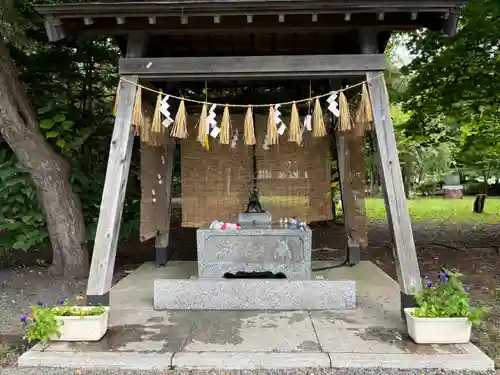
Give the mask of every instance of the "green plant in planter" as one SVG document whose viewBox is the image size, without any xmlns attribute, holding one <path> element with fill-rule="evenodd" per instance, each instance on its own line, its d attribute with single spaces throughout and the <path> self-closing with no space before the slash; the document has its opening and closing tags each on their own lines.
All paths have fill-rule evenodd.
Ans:
<svg viewBox="0 0 500 375">
<path fill-rule="evenodd" d="M 50 306 L 40 302 L 32 308 L 31 312 L 21 316 L 20 320 L 21 324 L 25 329 L 24 339 L 31 343 L 39 341 L 46 342 L 55 336 L 60 337 L 60 330 L 63 323 L 56 318 L 62 316 L 68 317 L 71 316 L 83 317 L 88 316 L 99 316 L 105 313 L 105 308 L 101 306 L 94 307 L 89 309 L 81 309 L 80 307 L 70 304 L 67 299 L 61 299 L 56 306 Z"/>
<path fill-rule="evenodd" d="M 450 318 L 459 317 L 468 318 L 473 324 L 478 324 L 487 310 L 484 308 L 470 306 L 469 289 L 462 283 L 461 278 L 465 275 L 458 273 L 454 273 L 448 270 L 444 269 L 439 274 L 439 278 L 434 284 L 429 275 L 425 275 L 423 280 L 424 286 L 421 291 L 416 291 L 415 296 L 418 306 L 412 313 L 413 316 L 419 318 Z"/>
</svg>

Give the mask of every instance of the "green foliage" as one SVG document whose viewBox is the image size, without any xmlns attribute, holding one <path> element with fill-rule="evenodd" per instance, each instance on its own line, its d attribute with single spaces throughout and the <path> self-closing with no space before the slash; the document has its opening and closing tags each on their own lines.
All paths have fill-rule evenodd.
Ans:
<svg viewBox="0 0 500 375">
<path fill-rule="evenodd" d="M 43 24 L 32 8 L 31 0 L 22 0 L 16 6 L 16 20 L 23 23 L 30 22 L 30 27 L 26 28 L 30 44 L 18 43 L 9 45 L 11 55 L 20 71 L 22 80 L 27 88 L 28 94 L 37 111 L 40 122 L 40 129 L 46 139 L 71 165 L 70 181 L 73 189 L 78 195 L 82 203 L 87 231 L 86 236 L 87 240 L 93 240 L 96 229 L 114 119 L 112 112 L 115 91 L 118 80 L 116 65 L 120 51 L 111 39 L 79 40 L 68 38 L 58 43 L 47 43 Z M 139 208 L 140 188 L 137 177 L 139 165 L 138 152 L 134 152 L 121 229 L 121 234 L 124 238 L 139 229 Z M 43 238 L 38 235 L 38 226 L 25 225 L 18 232 L 30 236 L 17 244 L 23 244 L 23 248 L 35 248 L 48 238 L 43 222 L 40 222 Z M 0 248 L 10 249 L 18 238 L 4 240 L 2 236 L 13 237 L 17 232 L 6 233 L 0 229 Z M 37 218 L 44 217 L 34 200 L 34 210 Z M 18 201 L 22 198 L 18 193 L 11 191 L 11 200 Z M 32 190 L 29 179 L 25 176 L 26 182 Z M 12 152 L 8 148 L 6 153 L 12 157 Z M 8 17 L 11 26 L 13 17 Z"/>
<path fill-rule="evenodd" d="M 482 317 L 486 312 L 486 308 L 474 307 L 470 306 L 468 288 L 464 286 L 461 280 L 462 274 L 452 272 L 445 269 L 439 273 L 439 281 L 433 283 L 428 275 L 423 279 L 423 288 L 419 291 L 415 291 L 415 296 L 418 306 L 413 312 L 413 316 L 420 318 L 444 318 L 463 317 L 467 318 L 473 323 L 478 324 Z"/>
<path fill-rule="evenodd" d="M 46 342 L 52 338 L 56 337 L 60 337 L 60 332 L 63 322 L 58 317 L 63 317 L 73 316 L 77 317 L 94 316 L 99 316 L 105 313 L 105 308 L 101 306 L 93 307 L 89 309 L 83 309 L 77 306 L 70 305 L 67 300 L 60 300 L 58 306 L 48 306 L 41 303 L 33 307 L 30 313 L 25 315 L 21 316 L 20 321 L 25 330 L 24 338 L 29 342 L 37 341 Z"/>
<path fill-rule="evenodd" d="M 2 204 L 0 207 L 0 249 L 16 249 L 27 250 L 43 243 L 48 237 L 48 233 L 45 226 L 44 217 L 37 202 L 35 191 L 31 183 L 29 176 L 20 169 L 12 153 L 5 149 L 0 149 L 0 200 Z"/>
<path fill-rule="evenodd" d="M 500 98 L 500 55 L 498 41 L 500 37 L 500 2 L 496 0 L 471 0 L 463 11 L 458 32 L 454 37 L 448 38 L 437 32 L 422 30 L 409 34 L 408 48 L 415 57 L 407 66 L 402 68 L 402 73 L 409 78 L 403 94 L 398 98 L 403 104 L 403 110 L 412 115 L 405 127 L 405 135 L 418 141 L 426 147 L 446 142 L 454 145 L 455 149 L 453 153 L 458 167 L 476 171 L 476 176 L 485 177 L 500 173 L 500 112 L 499 108 Z"/>
</svg>

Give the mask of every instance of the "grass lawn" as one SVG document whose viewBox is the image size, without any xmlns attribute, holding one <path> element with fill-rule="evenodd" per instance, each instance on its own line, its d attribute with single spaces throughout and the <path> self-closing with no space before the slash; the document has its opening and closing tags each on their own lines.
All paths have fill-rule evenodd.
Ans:
<svg viewBox="0 0 500 375">
<path fill-rule="evenodd" d="M 409 211 L 413 221 L 426 221 L 433 220 L 443 223 L 463 223 L 494 224 L 500 223 L 500 198 L 494 197 L 486 199 L 484 211 L 481 215 L 473 212 L 473 205 L 475 197 L 465 197 L 462 199 L 445 199 L 441 197 L 435 197 L 433 198 L 419 198 L 408 200 Z M 366 209 L 367 215 L 370 219 L 379 220 L 386 220 L 386 214 L 383 198 L 366 198 Z"/>
</svg>

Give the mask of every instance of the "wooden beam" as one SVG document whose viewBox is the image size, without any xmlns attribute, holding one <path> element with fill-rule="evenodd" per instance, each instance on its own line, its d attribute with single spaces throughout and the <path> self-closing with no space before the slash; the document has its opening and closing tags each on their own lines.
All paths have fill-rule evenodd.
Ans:
<svg viewBox="0 0 500 375">
<path fill-rule="evenodd" d="M 420 290 L 421 286 L 420 273 L 407 202 L 405 195 L 395 136 L 391 118 L 389 99 L 383 72 L 368 72 L 366 76 L 373 109 L 374 123 L 374 128 L 378 153 L 380 173 L 384 187 L 385 202 L 390 231 L 391 235 L 398 280 L 402 295 L 403 308 L 416 302 L 411 300 L 415 290 Z"/>
<path fill-rule="evenodd" d="M 51 17 L 46 17 L 44 22 L 47 35 L 49 42 L 55 42 L 60 40 L 64 38 L 65 34 L 62 28 L 61 21 L 58 19 Z"/>
<path fill-rule="evenodd" d="M 156 256 L 156 263 L 159 265 L 165 265 L 169 257 L 168 250 L 170 230 L 172 198 L 172 186 L 173 172 L 175 157 L 175 150 L 176 146 L 175 142 L 172 138 L 168 137 L 165 149 L 165 182 L 164 184 L 165 188 L 164 192 L 166 195 L 166 205 L 165 209 L 167 213 L 167 223 L 165 227 L 167 231 L 158 235 L 155 240 Z"/>
<path fill-rule="evenodd" d="M 362 54 L 376 54 L 380 52 L 378 47 L 377 38 L 377 30 L 372 28 L 367 27 L 359 30 L 359 37 L 360 49 Z"/>
<path fill-rule="evenodd" d="M 377 13 L 381 11 L 392 12 L 406 12 L 410 9 L 421 12 L 444 12 L 467 4 L 467 0 L 386 0 L 382 3 L 364 0 L 342 0 L 334 1 L 328 0 L 310 1 L 312 0 L 276 1 L 259 0 L 243 1 L 236 0 L 226 1 L 205 1 L 177 0 L 179 1 L 157 2 L 88 2 L 39 5 L 35 6 L 35 10 L 44 15 L 60 15 L 65 17 L 78 18 L 90 16 L 94 17 L 114 17 L 118 14 L 128 15 L 136 17 L 153 15 L 163 17 L 180 15 L 178 10 L 182 9 L 183 14 L 190 16 L 234 15 L 239 16 L 250 13 L 255 15 L 259 14 L 268 15 L 283 12 L 290 14 L 304 14 L 311 11 L 313 6 L 316 13 L 343 13 L 349 11 L 360 13 Z"/>
<path fill-rule="evenodd" d="M 451 37 L 455 36 L 457 32 L 459 19 L 459 14 L 455 13 L 451 13 L 445 21 L 445 24 L 443 28 L 444 34 L 450 37 Z"/>
<path fill-rule="evenodd" d="M 120 74 L 137 75 L 141 78 L 152 80 L 211 80 L 230 79 L 253 80 L 288 78 L 313 78 L 339 76 L 364 76 L 366 71 L 379 71 L 385 68 L 385 56 L 380 54 L 372 55 L 308 55 L 276 56 L 257 56 L 237 57 L 233 56 L 217 57 L 150 58 L 125 58 L 120 60 L 119 67 Z M 153 66 L 146 67 L 151 61 Z"/>
<path fill-rule="evenodd" d="M 87 288 L 87 303 L 93 305 L 100 304 L 109 306 L 109 292 L 112 282 L 118 240 L 131 158 L 134 135 L 131 122 L 136 89 L 135 83 L 139 82 L 137 75 L 124 77 L 132 83 L 121 81 L 120 92 L 111 143 L 98 223 Z M 147 42 L 146 33 L 139 32 L 130 35 L 127 46 L 127 57 L 138 57 L 144 54 Z"/>
</svg>

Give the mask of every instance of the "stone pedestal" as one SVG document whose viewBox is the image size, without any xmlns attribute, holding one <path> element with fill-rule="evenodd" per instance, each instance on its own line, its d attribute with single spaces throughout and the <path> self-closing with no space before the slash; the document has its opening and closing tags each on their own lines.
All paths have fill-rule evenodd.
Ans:
<svg viewBox="0 0 500 375">
<path fill-rule="evenodd" d="M 204 227 L 197 230 L 197 274 L 184 279 L 154 279 L 154 309 L 191 310 L 253 310 L 257 309 L 276 310 L 354 309 L 356 305 L 356 282 L 349 280 L 317 280 L 312 276 L 311 263 L 311 252 L 312 232 L 310 228 L 270 223 L 270 215 L 265 213 L 240 214 L 241 229 L 221 230 Z M 226 273 L 236 274 L 240 272 L 248 273 L 257 272 L 268 272 L 284 274 L 287 279 L 225 278 Z"/>
<path fill-rule="evenodd" d="M 283 273 L 290 280 L 311 280 L 311 237 L 312 233 L 309 227 L 300 228 L 295 226 L 289 226 L 278 224 L 270 224 L 268 225 L 244 225 L 238 230 L 214 230 L 206 227 L 197 230 L 198 278 L 222 279 L 225 273 L 269 271 L 275 273 Z"/>
<path fill-rule="evenodd" d="M 444 198 L 451 199 L 458 199 L 463 198 L 463 186 L 461 185 L 446 185 L 443 187 L 444 193 Z"/>
</svg>

